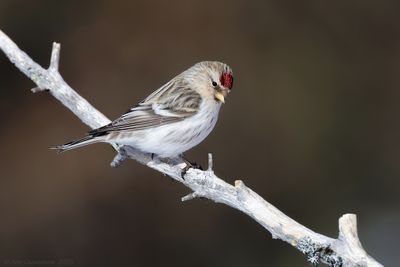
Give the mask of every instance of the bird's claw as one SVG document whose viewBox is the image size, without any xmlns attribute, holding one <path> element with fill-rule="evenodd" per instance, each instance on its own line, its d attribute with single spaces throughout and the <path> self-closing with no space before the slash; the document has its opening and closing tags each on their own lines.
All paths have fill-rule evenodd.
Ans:
<svg viewBox="0 0 400 267">
<path fill-rule="evenodd" d="M 203 170 L 202 166 L 194 162 L 195 163 L 192 163 L 188 161 L 185 159 L 183 159 L 186 164 L 186 166 L 182 169 L 181 176 L 183 180 L 185 180 L 184 176 L 185 176 L 187 172 L 190 168 Z"/>
</svg>

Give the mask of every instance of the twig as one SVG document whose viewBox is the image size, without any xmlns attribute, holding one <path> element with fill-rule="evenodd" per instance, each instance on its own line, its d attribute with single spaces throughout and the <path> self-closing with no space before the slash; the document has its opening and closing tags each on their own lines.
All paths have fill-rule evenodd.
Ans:
<svg viewBox="0 0 400 267">
<path fill-rule="evenodd" d="M 183 202 L 199 197 L 206 198 L 218 203 L 222 203 L 239 210 L 251 217 L 269 231 L 274 239 L 280 239 L 287 242 L 305 254 L 310 262 L 314 264 L 322 262 L 334 267 L 345 266 L 359 267 L 366 266 L 382 266 L 367 254 L 362 247 L 358 238 L 356 222 L 356 216 L 352 214 L 343 215 L 339 220 L 339 237 L 335 239 L 316 233 L 288 217 L 249 188 L 241 181 L 236 181 L 234 186 L 230 185 L 215 175 L 212 169 L 213 165 L 211 153 L 209 156 L 208 170 L 189 169 L 185 176 L 185 180 L 181 180 L 181 170 L 185 163 L 179 161 L 163 162 L 131 147 L 121 147 L 115 143 L 114 148 L 119 152 L 112 163 L 113 167 L 119 165 L 124 159 L 129 158 L 133 159 L 171 177 L 189 187 L 194 192 L 182 198 Z M 54 43 L 51 57 L 50 66 L 47 70 L 37 64 L 13 42 L 10 38 L 0 31 L 0 48 L 6 55 L 12 63 L 34 82 L 38 86 L 33 92 L 47 90 L 57 99 L 91 128 L 97 128 L 111 122 L 107 118 L 73 90 L 62 78 L 58 71 L 60 44 Z"/>
</svg>

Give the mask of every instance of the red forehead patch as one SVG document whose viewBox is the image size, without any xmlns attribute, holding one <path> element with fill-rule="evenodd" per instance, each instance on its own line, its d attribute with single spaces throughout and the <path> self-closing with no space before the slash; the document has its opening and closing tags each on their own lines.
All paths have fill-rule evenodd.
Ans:
<svg viewBox="0 0 400 267">
<path fill-rule="evenodd" d="M 232 73 L 223 73 L 220 78 L 221 85 L 222 85 L 227 88 L 231 89 L 233 85 L 233 78 Z"/>
</svg>

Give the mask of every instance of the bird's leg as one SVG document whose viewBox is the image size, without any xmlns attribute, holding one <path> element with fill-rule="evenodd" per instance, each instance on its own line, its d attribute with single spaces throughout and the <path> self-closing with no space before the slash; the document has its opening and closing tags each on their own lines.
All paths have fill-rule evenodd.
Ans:
<svg viewBox="0 0 400 267">
<path fill-rule="evenodd" d="M 182 153 L 181 158 L 184 162 L 187 165 L 182 169 L 181 176 L 184 181 L 184 177 L 187 171 L 191 168 L 203 170 L 202 166 L 194 162 L 193 163 L 189 161 L 185 158 L 184 153 L 183 155 Z"/>
</svg>

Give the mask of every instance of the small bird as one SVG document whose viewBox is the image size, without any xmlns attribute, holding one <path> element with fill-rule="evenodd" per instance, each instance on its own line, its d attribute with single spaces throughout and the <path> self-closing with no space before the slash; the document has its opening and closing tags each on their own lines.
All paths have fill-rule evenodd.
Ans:
<svg viewBox="0 0 400 267">
<path fill-rule="evenodd" d="M 233 71 L 227 64 L 215 61 L 204 61 L 196 64 L 175 77 L 117 119 L 109 124 L 91 131 L 83 138 L 65 144 L 54 148 L 62 152 L 91 144 L 100 142 L 121 144 L 131 146 L 142 151 L 164 158 L 171 158 L 180 157 L 182 153 L 197 145 L 205 139 L 213 129 L 216 123 L 221 105 L 233 87 Z"/>
</svg>

